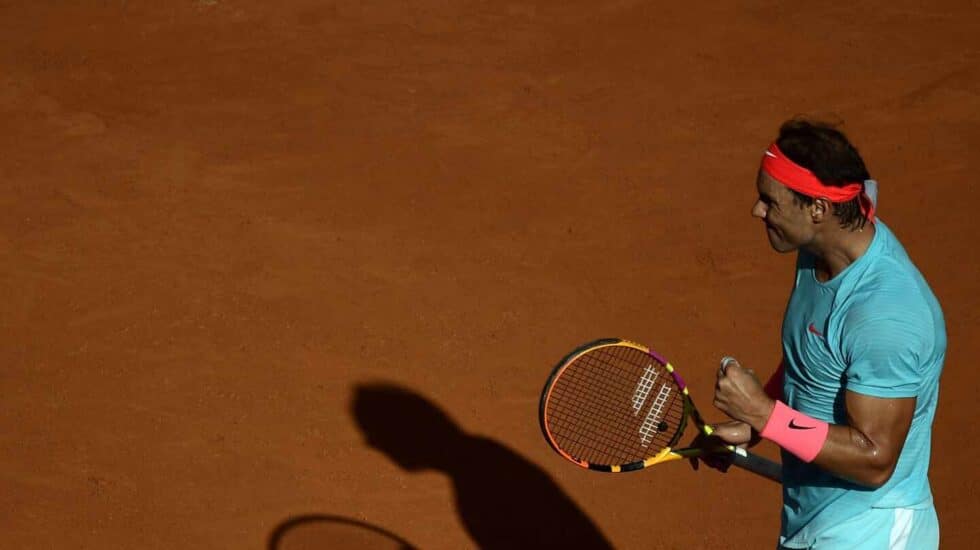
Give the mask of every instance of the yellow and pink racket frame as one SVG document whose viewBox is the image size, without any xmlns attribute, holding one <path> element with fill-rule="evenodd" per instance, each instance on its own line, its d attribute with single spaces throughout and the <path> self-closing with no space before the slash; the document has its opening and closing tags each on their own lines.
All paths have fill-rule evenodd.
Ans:
<svg viewBox="0 0 980 550">
<path fill-rule="evenodd" d="M 656 464 L 695 457 L 704 454 L 704 450 L 700 448 L 675 449 L 675 446 L 684 433 L 688 417 L 692 418 L 698 429 L 705 435 L 712 435 L 713 428 L 705 423 L 690 397 L 686 383 L 666 358 L 647 347 L 637 343 L 617 338 L 604 338 L 587 343 L 574 350 L 562 359 L 553 370 L 546 382 L 539 405 L 539 419 L 542 430 L 550 446 L 560 455 L 571 462 L 585 468 L 596 471 L 617 473 L 641 470 Z M 613 346 L 623 346 L 632 348 L 647 354 L 662 365 L 672 376 L 683 396 L 683 414 L 680 422 L 668 445 L 654 455 L 639 461 L 615 465 L 592 463 L 572 456 L 559 446 L 549 428 L 547 410 L 553 384 L 574 361 L 584 354 L 594 350 Z M 781 465 L 767 459 L 753 455 L 738 447 L 728 446 L 727 450 L 734 453 L 734 464 L 775 481 L 781 481 Z"/>
</svg>

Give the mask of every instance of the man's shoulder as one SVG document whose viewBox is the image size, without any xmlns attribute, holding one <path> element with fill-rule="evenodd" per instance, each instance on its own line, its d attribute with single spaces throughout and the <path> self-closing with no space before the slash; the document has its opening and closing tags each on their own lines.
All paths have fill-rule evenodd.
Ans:
<svg viewBox="0 0 980 550">
<path fill-rule="evenodd" d="M 849 293 L 853 299 L 849 300 L 851 307 L 861 311 L 882 308 L 890 309 L 896 308 L 928 311 L 930 304 L 931 292 L 920 272 L 896 238 L 887 228 L 882 228 L 884 240 L 864 267 L 855 277 Z"/>
<path fill-rule="evenodd" d="M 900 277 L 892 276 L 879 281 L 871 281 L 866 285 L 855 290 L 841 305 L 840 311 L 843 324 L 850 329 L 862 328 L 867 331 L 890 330 L 889 326 L 896 323 L 906 326 L 915 326 L 922 330 L 931 328 L 934 316 L 930 300 L 913 281 L 903 281 Z"/>
<path fill-rule="evenodd" d="M 848 293 L 838 302 L 839 310 L 844 326 L 849 329 L 860 329 L 865 332 L 893 331 L 896 324 L 905 328 L 930 333 L 935 320 L 938 304 L 924 280 L 916 268 L 903 252 L 899 254 L 882 253 L 873 260 L 854 282 Z"/>
<path fill-rule="evenodd" d="M 899 302 L 916 301 L 923 298 L 923 290 L 919 280 L 918 273 L 913 265 L 893 257 L 883 256 L 871 265 L 854 284 L 850 293 L 860 297 L 862 302 L 873 301 L 895 301 Z"/>
</svg>

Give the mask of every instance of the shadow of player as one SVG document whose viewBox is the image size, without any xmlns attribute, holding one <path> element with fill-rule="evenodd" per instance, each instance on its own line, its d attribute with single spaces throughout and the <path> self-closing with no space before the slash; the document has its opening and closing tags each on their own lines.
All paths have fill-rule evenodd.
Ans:
<svg viewBox="0 0 980 550">
<path fill-rule="evenodd" d="M 352 412 L 369 445 L 382 452 L 406 471 L 436 470 L 444 473 L 451 479 L 455 494 L 455 504 L 461 520 L 470 536 L 481 549 L 498 549 L 563 547 L 586 549 L 608 549 L 612 547 L 595 525 L 544 471 L 498 442 L 462 431 L 444 411 L 423 397 L 405 388 L 387 384 L 370 384 L 356 386 L 351 406 Z"/>
</svg>

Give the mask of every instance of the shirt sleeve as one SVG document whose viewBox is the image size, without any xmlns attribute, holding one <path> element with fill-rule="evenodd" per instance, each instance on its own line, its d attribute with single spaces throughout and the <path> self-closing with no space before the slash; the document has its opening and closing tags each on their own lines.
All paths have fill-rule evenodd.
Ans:
<svg viewBox="0 0 980 550">
<path fill-rule="evenodd" d="M 764 385 L 764 392 L 771 398 L 777 400 L 785 400 L 784 389 L 784 381 L 785 377 L 784 372 L 784 360 L 783 358 L 774 373 Z"/>
<path fill-rule="evenodd" d="M 926 334 L 932 334 L 923 324 L 923 315 L 915 315 L 913 308 L 905 309 L 883 304 L 878 300 L 871 300 L 848 320 L 842 339 L 847 366 L 844 374 L 846 389 L 874 397 L 887 398 L 917 397 L 923 380 L 921 361 L 927 348 Z"/>
</svg>

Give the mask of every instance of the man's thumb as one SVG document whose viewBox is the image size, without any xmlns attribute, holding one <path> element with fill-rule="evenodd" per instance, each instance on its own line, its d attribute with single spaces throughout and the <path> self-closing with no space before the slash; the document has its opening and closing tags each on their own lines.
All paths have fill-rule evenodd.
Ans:
<svg viewBox="0 0 980 550">
<path fill-rule="evenodd" d="M 723 374 L 726 374 L 728 368 L 734 365 L 740 368 L 740 364 L 736 358 L 728 356 L 726 356 L 721 359 L 720 368 Z"/>
</svg>

